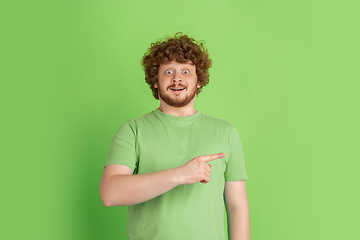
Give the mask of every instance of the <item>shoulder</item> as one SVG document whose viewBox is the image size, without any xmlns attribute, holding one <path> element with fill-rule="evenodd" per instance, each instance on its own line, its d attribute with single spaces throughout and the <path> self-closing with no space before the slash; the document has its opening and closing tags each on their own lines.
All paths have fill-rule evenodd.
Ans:
<svg viewBox="0 0 360 240">
<path fill-rule="evenodd" d="M 127 123 L 128 124 L 134 126 L 151 121 L 154 121 L 156 118 L 156 113 L 155 115 L 154 111 L 152 111 L 148 113 L 143 115 L 143 116 L 136 118 L 130 119 L 126 121 Z"/>
<path fill-rule="evenodd" d="M 136 132 L 136 129 L 140 126 L 145 125 L 150 122 L 154 121 L 156 118 L 156 114 L 155 116 L 154 111 L 152 111 L 140 117 L 136 118 L 129 119 L 124 122 L 121 124 L 120 129 L 123 128 L 129 128 Z"/>
</svg>

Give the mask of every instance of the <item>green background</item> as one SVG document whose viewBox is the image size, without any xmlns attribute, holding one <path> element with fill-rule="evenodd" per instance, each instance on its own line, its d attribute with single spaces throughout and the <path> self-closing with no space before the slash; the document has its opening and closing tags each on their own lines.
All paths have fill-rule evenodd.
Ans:
<svg viewBox="0 0 360 240">
<path fill-rule="evenodd" d="M 203 89 L 195 103 L 196 109 L 206 114 L 226 120 L 236 125 L 243 143 L 246 167 L 249 178 L 246 182 L 250 209 L 252 240 L 354 239 L 359 235 L 355 230 L 359 223 L 359 182 L 358 178 L 359 162 L 359 105 L 358 44 L 359 40 L 355 6 L 349 2 L 336 3 L 312 1 L 292 4 L 276 1 L 117 1 L 99 1 L 25 2 L 12 5 L 2 4 L 1 21 L 3 25 L 1 72 L 2 131 L 2 218 L 4 222 L 0 232 L 7 239 L 126 239 L 126 207 L 104 207 L 99 196 L 100 179 L 112 138 L 119 126 L 128 119 L 139 117 L 158 107 L 159 102 L 152 97 L 151 91 L 145 82 L 140 60 L 152 42 L 180 31 L 198 40 L 204 40 L 214 63 L 210 71 L 210 84 Z"/>
</svg>

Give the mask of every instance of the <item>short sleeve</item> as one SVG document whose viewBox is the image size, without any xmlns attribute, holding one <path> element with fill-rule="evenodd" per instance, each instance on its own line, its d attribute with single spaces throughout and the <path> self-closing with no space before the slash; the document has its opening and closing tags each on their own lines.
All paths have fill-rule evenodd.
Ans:
<svg viewBox="0 0 360 240">
<path fill-rule="evenodd" d="M 233 181 L 244 180 L 248 178 L 246 173 L 244 157 L 242 144 L 238 133 L 234 125 L 229 135 L 229 144 L 230 152 L 228 160 L 226 164 L 226 169 L 224 174 L 225 180 L 226 181 Z"/>
<path fill-rule="evenodd" d="M 120 126 L 112 140 L 109 152 L 107 161 L 105 166 L 113 164 L 117 164 L 124 165 L 130 167 L 134 171 L 136 167 L 137 158 L 136 155 L 136 131 L 133 125 L 128 121 Z"/>
</svg>

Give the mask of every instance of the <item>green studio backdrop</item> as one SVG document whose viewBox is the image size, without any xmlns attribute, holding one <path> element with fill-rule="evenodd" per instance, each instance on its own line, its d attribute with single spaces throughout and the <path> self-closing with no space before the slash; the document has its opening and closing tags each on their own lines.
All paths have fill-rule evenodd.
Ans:
<svg viewBox="0 0 360 240">
<path fill-rule="evenodd" d="M 329 33 L 332 29 L 320 28 L 322 21 L 314 21 L 325 5 L 314 5 L 310 8 L 295 4 L 291 6 L 275 1 L 158 1 L 66 1 L 49 7 L 47 3 L 27 3 L 16 10 L 27 17 L 15 19 L 13 23 L 23 27 L 20 32 L 14 27 L 10 33 L 22 35 L 14 39 L 7 61 L 14 64 L 8 74 L 22 81 L 10 81 L 15 92 L 4 96 L 5 110 L 3 132 L 8 144 L 4 151 L 8 165 L 5 169 L 9 175 L 4 190 L 7 203 L 3 205 L 7 223 L 3 232 L 7 239 L 74 239 L 78 240 L 101 239 L 126 239 L 126 207 L 103 207 L 99 193 L 100 180 L 112 138 L 120 125 L 126 120 L 139 117 L 157 108 L 160 103 L 152 97 L 151 91 L 145 82 L 140 60 L 153 41 L 182 32 L 198 40 L 204 40 L 214 64 L 210 71 L 210 82 L 196 99 L 195 108 L 205 114 L 226 120 L 234 124 L 242 140 L 248 177 L 246 181 L 250 210 L 252 240 L 352 239 L 356 223 L 354 214 L 339 208 L 339 202 L 346 198 L 346 206 L 354 206 L 358 195 L 353 184 L 356 166 L 339 163 L 355 157 L 337 149 L 342 147 L 350 149 L 356 146 L 334 141 L 336 135 L 340 139 L 352 139 L 336 129 L 336 119 L 347 116 L 346 108 L 330 97 L 328 108 L 324 99 L 341 86 L 328 84 L 335 72 L 331 70 L 342 66 L 318 60 L 322 57 L 332 59 L 325 41 L 315 40 L 316 36 Z M 350 87 L 344 96 L 351 104 L 355 91 Z M 309 9 L 307 16 L 313 20 L 304 19 L 304 12 Z M 325 77 L 327 84 L 316 81 Z M 26 49 L 24 57 L 16 55 Z M 358 115 L 348 118 L 355 122 Z M 39 38 L 30 38 L 34 33 Z M 14 160 L 19 168 L 14 168 Z"/>
</svg>

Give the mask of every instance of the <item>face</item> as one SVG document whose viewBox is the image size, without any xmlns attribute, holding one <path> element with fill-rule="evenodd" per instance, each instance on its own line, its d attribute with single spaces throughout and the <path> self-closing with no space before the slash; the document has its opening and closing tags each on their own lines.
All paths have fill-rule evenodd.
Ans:
<svg viewBox="0 0 360 240">
<path fill-rule="evenodd" d="M 182 107 L 187 105 L 194 99 L 196 95 L 197 89 L 201 87 L 197 80 L 196 69 L 195 65 L 188 63 L 179 63 L 176 61 L 172 61 L 172 62 L 165 64 L 160 65 L 158 75 L 158 83 L 154 83 L 154 87 L 158 89 L 159 98 L 169 105 L 175 107 Z"/>
</svg>

